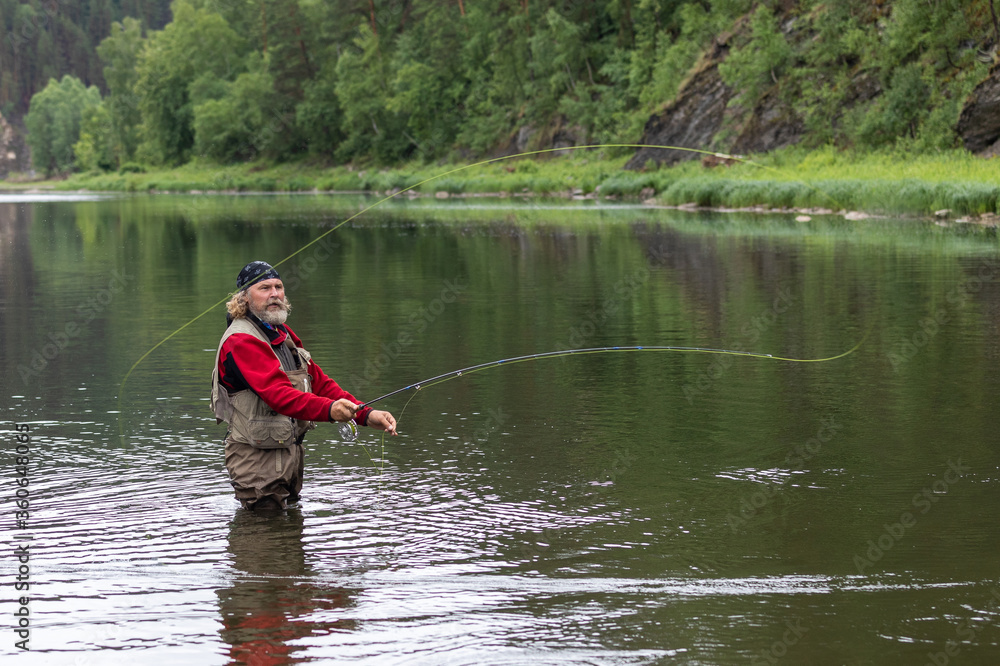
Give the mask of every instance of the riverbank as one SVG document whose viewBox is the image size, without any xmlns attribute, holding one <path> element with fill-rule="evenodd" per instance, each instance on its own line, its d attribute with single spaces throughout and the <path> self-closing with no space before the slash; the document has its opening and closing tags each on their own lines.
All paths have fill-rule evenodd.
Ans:
<svg viewBox="0 0 1000 666">
<path fill-rule="evenodd" d="M 869 215 L 896 215 L 961 220 L 995 226 L 1000 208 L 1000 164 L 956 151 L 929 156 L 882 153 L 857 155 L 826 148 L 813 151 L 785 150 L 754 158 L 722 159 L 701 153 L 701 159 L 674 166 L 636 171 L 623 171 L 624 158 L 612 159 L 590 151 L 574 151 L 561 156 L 501 159 L 469 165 L 435 165 L 411 164 L 392 169 L 332 167 L 306 162 L 271 164 L 258 162 L 223 166 L 197 161 L 169 170 L 131 166 L 118 173 L 85 173 L 54 181 L 3 183 L 3 189 L 171 193 L 244 192 L 356 192 L 445 197 L 538 195 L 610 199 L 631 198 L 658 205 L 674 207 L 798 212 L 802 214 L 838 214 L 859 218 Z"/>
</svg>

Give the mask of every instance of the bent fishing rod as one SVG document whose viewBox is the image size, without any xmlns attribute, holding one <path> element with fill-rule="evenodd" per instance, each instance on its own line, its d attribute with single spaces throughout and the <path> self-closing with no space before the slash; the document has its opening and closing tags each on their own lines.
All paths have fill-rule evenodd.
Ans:
<svg viewBox="0 0 1000 666">
<path fill-rule="evenodd" d="M 625 352 L 663 352 L 696 353 L 739 356 L 780 361 L 802 363 L 817 363 L 831 361 L 848 356 L 859 348 L 868 336 L 867 331 L 863 338 L 849 350 L 838 355 L 822 358 L 791 358 L 756 352 L 696 347 L 674 346 L 616 346 L 560 350 L 507 358 L 474 365 L 442 374 L 402 387 L 359 405 L 359 410 L 393 396 L 412 390 L 416 391 L 466 375 L 496 367 L 548 358 L 564 357 L 574 355 Z"/>
</svg>

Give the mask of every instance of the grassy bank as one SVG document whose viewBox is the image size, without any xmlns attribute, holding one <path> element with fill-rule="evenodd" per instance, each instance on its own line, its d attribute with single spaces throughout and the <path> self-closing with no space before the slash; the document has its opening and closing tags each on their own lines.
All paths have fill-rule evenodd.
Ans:
<svg viewBox="0 0 1000 666">
<path fill-rule="evenodd" d="M 134 192 L 242 192 L 357 191 L 387 193 L 410 188 L 418 195 L 563 195 L 651 199 L 670 206 L 693 205 L 715 208 L 821 209 L 833 211 L 861 211 L 873 214 L 928 216 L 941 209 L 950 209 L 950 217 L 994 215 L 1000 212 L 1000 162 L 979 159 L 959 151 L 926 156 L 885 153 L 854 155 L 827 148 L 814 151 L 787 150 L 732 164 L 707 167 L 697 160 L 672 167 L 632 172 L 621 169 L 623 160 L 602 158 L 594 152 L 577 151 L 558 157 L 501 160 L 475 166 L 410 164 L 391 169 L 332 167 L 306 163 L 276 164 L 251 163 L 226 166 L 196 161 L 172 170 L 128 168 L 121 173 L 88 173 L 75 175 L 66 180 L 32 184 L 47 189 Z"/>
</svg>

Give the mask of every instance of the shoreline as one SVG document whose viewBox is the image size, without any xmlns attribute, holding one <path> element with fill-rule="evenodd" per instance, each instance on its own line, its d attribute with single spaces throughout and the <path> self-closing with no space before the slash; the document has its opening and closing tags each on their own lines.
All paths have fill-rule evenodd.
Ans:
<svg viewBox="0 0 1000 666">
<path fill-rule="evenodd" d="M 339 166 L 310 162 L 279 163 L 252 162 L 224 165 L 197 160 L 170 169 L 137 168 L 122 172 L 87 172 L 59 179 L 0 181 L 0 193 L 187 194 L 193 195 L 306 194 L 401 196 L 410 199 L 526 199 L 537 198 L 632 202 L 674 210 L 780 214 L 803 216 L 838 215 L 850 221 L 890 217 L 995 227 L 1000 223 L 1000 180 L 996 163 L 959 150 L 927 156 L 892 153 L 847 154 L 828 148 L 809 150 L 786 149 L 730 165 L 705 164 L 694 160 L 656 169 L 625 171 L 622 160 L 583 154 L 541 158 L 515 158 L 466 165 L 413 163 L 390 168 Z"/>
<path fill-rule="evenodd" d="M 216 190 L 161 190 L 153 189 L 142 191 L 103 190 L 84 188 L 66 189 L 44 184 L 50 181 L 40 181 L 30 188 L 4 183 L 0 187 L 0 198 L 5 194 L 26 195 L 127 195 L 236 196 L 287 196 L 348 195 L 393 198 L 398 196 L 410 199 L 519 199 L 550 198 L 582 201 L 635 203 L 653 209 L 699 212 L 786 215 L 796 215 L 796 222 L 809 222 L 814 217 L 838 216 L 848 221 L 861 221 L 893 218 L 934 222 L 943 227 L 968 224 L 988 228 L 1000 228 L 1000 215 L 990 212 L 973 215 L 953 216 L 950 209 L 942 209 L 930 214 L 888 214 L 858 210 L 834 209 L 819 207 L 777 207 L 761 204 L 746 206 L 706 206 L 693 202 L 674 204 L 663 203 L 654 197 L 645 199 L 629 195 L 600 195 L 596 193 L 582 194 L 578 192 L 463 192 L 453 193 L 443 190 L 431 193 L 408 190 L 387 191 L 367 190 L 240 190 L 236 189 Z"/>
</svg>

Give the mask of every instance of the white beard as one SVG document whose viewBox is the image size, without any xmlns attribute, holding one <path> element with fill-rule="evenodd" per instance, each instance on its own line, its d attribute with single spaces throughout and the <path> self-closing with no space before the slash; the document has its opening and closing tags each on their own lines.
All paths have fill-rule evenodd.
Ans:
<svg viewBox="0 0 1000 666">
<path fill-rule="evenodd" d="M 270 306 L 276 303 L 268 303 L 263 309 L 259 311 L 251 305 L 250 311 L 263 322 L 272 325 L 279 325 L 284 324 L 288 316 L 290 308 L 290 304 L 286 299 L 279 309 L 271 309 Z"/>
</svg>

